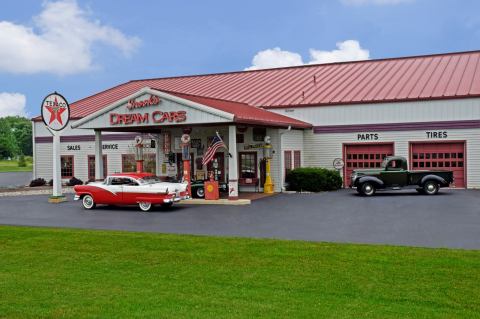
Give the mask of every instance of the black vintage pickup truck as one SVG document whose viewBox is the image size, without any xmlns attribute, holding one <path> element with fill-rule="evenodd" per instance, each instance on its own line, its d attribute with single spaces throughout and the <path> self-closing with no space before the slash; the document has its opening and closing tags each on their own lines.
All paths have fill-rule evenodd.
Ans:
<svg viewBox="0 0 480 319">
<path fill-rule="evenodd" d="M 415 189 L 421 193 L 431 195 L 437 194 L 441 187 L 447 187 L 454 182 L 453 176 L 453 172 L 449 171 L 426 171 L 422 170 L 416 171 L 409 171 L 407 168 L 407 162 L 405 158 L 397 156 L 389 156 L 384 159 L 380 169 L 372 169 L 354 170 L 351 176 L 351 187 L 356 188 L 357 192 L 366 196 L 373 196 L 377 190 L 395 190 L 409 187 Z"/>
</svg>

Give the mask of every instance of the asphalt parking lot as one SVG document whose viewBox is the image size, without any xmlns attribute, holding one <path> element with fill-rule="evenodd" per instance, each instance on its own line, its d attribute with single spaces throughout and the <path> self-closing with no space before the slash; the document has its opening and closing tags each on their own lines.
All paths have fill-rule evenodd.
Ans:
<svg viewBox="0 0 480 319">
<path fill-rule="evenodd" d="M 32 172 L 0 172 L 0 188 L 11 188 L 28 185 L 32 178 Z"/>
<path fill-rule="evenodd" d="M 313 194 L 281 194 L 255 201 L 248 206 L 177 205 L 168 210 L 156 209 L 150 213 L 142 213 L 135 207 L 99 207 L 93 211 L 85 211 L 79 202 L 72 200 L 73 195 L 68 195 L 70 201 L 59 204 L 49 204 L 46 196 L 25 196 L 0 198 L 0 224 L 17 225 L 84 228 L 209 235 L 291 239 L 317 241 L 367 243 L 417 246 L 480 249 L 480 190 L 443 190 L 436 196 L 419 195 L 414 191 L 405 191 L 389 193 L 381 193 L 371 198 L 360 197 L 354 191 L 343 190 L 337 192 Z"/>
</svg>

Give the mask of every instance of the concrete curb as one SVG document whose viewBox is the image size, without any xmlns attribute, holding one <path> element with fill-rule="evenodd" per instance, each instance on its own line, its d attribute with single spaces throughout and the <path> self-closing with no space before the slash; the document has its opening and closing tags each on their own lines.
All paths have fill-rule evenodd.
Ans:
<svg viewBox="0 0 480 319">
<path fill-rule="evenodd" d="M 178 204 L 185 205 L 229 205 L 233 206 L 242 205 L 247 205 L 251 204 L 251 200 L 247 199 L 230 200 L 226 199 L 213 200 L 195 199 L 187 199 L 189 200 L 184 200 L 178 203 Z"/>
</svg>

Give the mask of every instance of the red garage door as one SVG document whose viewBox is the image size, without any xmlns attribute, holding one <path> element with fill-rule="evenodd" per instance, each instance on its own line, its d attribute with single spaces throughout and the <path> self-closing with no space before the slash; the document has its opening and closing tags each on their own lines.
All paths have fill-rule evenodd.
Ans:
<svg viewBox="0 0 480 319">
<path fill-rule="evenodd" d="M 344 146 L 345 170 L 345 175 L 344 186 L 350 186 L 350 178 L 351 174 L 354 169 L 373 168 L 379 168 L 381 163 L 385 157 L 393 155 L 393 143 L 383 144 L 376 143 L 378 144 L 358 144 L 346 145 Z"/>
<path fill-rule="evenodd" d="M 465 146 L 464 142 L 450 142 L 446 143 L 440 142 L 442 143 L 411 143 L 411 149 L 410 164 L 412 170 L 450 170 L 454 172 L 455 183 L 455 187 L 465 187 Z"/>
</svg>

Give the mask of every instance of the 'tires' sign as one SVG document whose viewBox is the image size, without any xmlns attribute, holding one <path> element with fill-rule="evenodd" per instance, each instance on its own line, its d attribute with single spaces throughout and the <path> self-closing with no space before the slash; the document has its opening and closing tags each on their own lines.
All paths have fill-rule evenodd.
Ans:
<svg viewBox="0 0 480 319">
<path fill-rule="evenodd" d="M 134 99 L 129 100 L 127 105 L 127 109 L 131 110 L 144 107 L 156 105 L 160 104 L 160 97 L 159 97 L 155 95 L 150 95 L 150 97 L 148 99 L 137 101 Z"/>
</svg>

